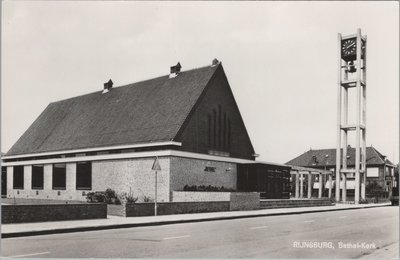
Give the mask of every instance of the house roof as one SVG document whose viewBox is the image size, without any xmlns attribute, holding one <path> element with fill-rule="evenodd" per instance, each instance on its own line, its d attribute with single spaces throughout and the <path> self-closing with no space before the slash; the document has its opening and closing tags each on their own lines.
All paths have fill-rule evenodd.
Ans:
<svg viewBox="0 0 400 260">
<path fill-rule="evenodd" d="M 92 93 L 56 102 L 50 103 L 47 107 L 7 153 L 6 156 L 34 153 L 98 147 L 166 141 L 170 141 L 174 139 L 205 88 L 213 75 L 219 68 L 223 71 L 221 63 L 216 66 L 209 66 L 181 72 L 177 77 L 170 79 L 168 75 L 111 89 L 108 93 L 102 94 L 102 90 Z"/>
<path fill-rule="evenodd" d="M 306 167 L 336 167 L 336 149 L 320 149 L 318 150 L 310 150 L 295 158 L 285 164 Z M 394 165 L 373 147 L 370 147 L 366 147 L 366 161 L 367 165 L 381 165 L 385 164 Z M 347 155 L 351 157 L 348 160 L 348 166 L 355 166 L 355 153 L 356 149 L 349 147 L 347 150 Z"/>
</svg>

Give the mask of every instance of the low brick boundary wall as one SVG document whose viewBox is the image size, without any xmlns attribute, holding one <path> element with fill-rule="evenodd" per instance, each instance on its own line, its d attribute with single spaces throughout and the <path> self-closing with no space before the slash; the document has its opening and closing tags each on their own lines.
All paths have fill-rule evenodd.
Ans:
<svg viewBox="0 0 400 260">
<path fill-rule="evenodd" d="M 187 202 L 218 201 L 229 201 L 230 199 L 230 193 L 232 192 L 219 192 L 199 191 L 173 191 L 171 196 L 173 202 Z"/>
<path fill-rule="evenodd" d="M 256 192 L 233 192 L 231 193 L 230 194 L 230 209 L 231 211 L 244 210 L 255 210 L 260 209 L 260 194 Z"/>
<path fill-rule="evenodd" d="M 172 200 L 175 202 L 202 202 L 221 201 L 225 201 L 230 202 L 229 210 L 233 211 L 242 210 L 255 210 L 260 208 L 260 193 L 256 192 L 218 192 L 196 191 L 172 191 Z"/>
<path fill-rule="evenodd" d="M 157 203 L 157 215 L 185 214 L 192 213 L 212 212 L 229 211 L 230 205 L 229 201 L 222 201 L 216 202 L 161 202 Z M 108 214 L 113 215 L 128 217 L 143 216 L 154 216 L 154 203 L 128 203 L 125 205 L 109 205 L 109 210 Z"/>
<path fill-rule="evenodd" d="M 157 214 L 160 215 L 183 214 L 194 213 L 229 211 L 246 210 L 255 210 L 260 209 L 260 202 L 259 193 L 255 192 L 178 192 L 174 192 L 173 198 L 180 200 L 187 200 L 212 198 L 212 195 L 217 194 L 217 198 L 225 200 L 221 201 L 184 201 L 162 202 L 157 203 Z M 126 217 L 143 216 L 154 216 L 154 203 L 128 203 L 124 205 L 108 205 L 108 214 L 113 215 Z M 178 194 L 178 197 L 174 196 Z"/>
<path fill-rule="evenodd" d="M 103 203 L 93 203 L 89 204 L 52 204 L 30 205 L 1 205 L 1 218 L 2 224 L 4 224 L 34 222 L 55 221 L 88 219 L 107 218 L 107 204 Z"/>
<path fill-rule="evenodd" d="M 124 206 L 122 205 L 108 204 L 107 207 L 107 214 L 109 215 L 120 216 L 125 217 L 126 215 L 126 211 Z"/>
<path fill-rule="evenodd" d="M 307 207 L 328 206 L 332 206 L 334 205 L 331 200 L 327 198 L 313 199 L 306 199 L 302 198 L 304 199 L 287 199 L 283 200 L 277 199 L 264 199 L 260 201 L 260 208 L 263 209 L 282 208 L 286 208 Z"/>
</svg>

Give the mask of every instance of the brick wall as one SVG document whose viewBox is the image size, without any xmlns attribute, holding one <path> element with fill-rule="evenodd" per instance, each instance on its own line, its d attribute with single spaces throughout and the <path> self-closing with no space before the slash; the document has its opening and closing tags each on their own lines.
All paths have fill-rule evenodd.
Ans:
<svg viewBox="0 0 400 260">
<path fill-rule="evenodd" d="M 125 207 L 124 205 L 120 205 L 108 204 L 107 207 L 107 214 L 110 215 L 126 217 L 126 212 Z"/>
<path fill-rule="evenodd" d="M 260 193 L 256 192 L 206 192 L 186 191 L 172 191 L 172 200 L 175 202 L 183 202 L 216 201 L 230 201 L 230 210 L 234 211 L 237 210 L 254 210 L 259 209 L 260 201 Z"/>
<path fill-rule="evenodd" d="M 170 187 L 171 191 L 182 191 L 185 185 L 200 185 L 223 186 L 226 188 L 236 189 L 237 168 L 235 163 L 222 162 L 202 160 L 177 157 L 171 157 L 170 180 Z M 215 167 L 215 172 L 204 171 L 206 166 L 209 167 Z"/>
<path fill-rule="evenodd" d="M 2 224 L 34 222 L 52 221 L 71 220 L 88 219 L 107 218 L 107 204 L 97 203 L 94 204 L 69 204 L 25 205 L 1 205 L 1 212 Z"/>
<path fill-rule="evenodd" d="M 114 189 L 117 193 L 128 192 L 132 192 L 133 196 L 138 197 L 138 202 L 142 201 L 145 196 L 154 199 L 155 195 L 155 173 L 151 168 L 155 158 L 140 158 L 136 159 L 128 159 L 114 160 L 92 161 L 92 190 L 76 190 L 76 163 L 68 163 L 66 169 L 66 190 L 52 190 L 52 164 L 44 165 L 44 189 L 36 190 L 31 190 L 31 165 L 24 166 L 24 189 L 13 190 L 13 167 L 7 167 L 7 198 L 15 198 L 56 199 L 65 200 L 73 200 L 86 201 L 86 194 L 95 191 L 104 191 L 108 188 Z M 169 174 L 170 162 L 169 158 L 160 157 L 159 160 L 162 171 L 158 172 L 158 201 L 169 201 Z"/>
<path fill-rule="evenodd" d="M 42 199 L 65 200 L 69 200 L 86 201 L 86 194 L 91 191 L 89 190 L 82 191 L 78 190 L 42 190 L 18 190 L 8 189 L 7 197 L 10 198 L 21 198 Z"/>
<path fill-rule="evenodd" d="M 231 193 L 230 194 L 230 209 L 231 211 L 240 210 L 256 210 L 260 208 L 260 193 L 254 192 L 233 192 Z"/>
<path fill-rule="evenodd" d="M 185 191 L 172 191 L 172 201 L 175 202 L 192 202 L 197 201 L 195 202 L 204 201 L 229 201 L 230 199 L 230 192 L 207 192 Z"/>
<path fill-rule="evenodd" d="M 210 212 L 229 211 L 229 202 L 224 201 L 220 202 L 213 201 L 215 202 L 166 202 L 158 203 L 157 212 L 158 215 L 165 215 L 178 214 L 193 213 Z M 129 202 L 126 206 L 126 217 L 141 216 L 150 216 L 154 215 L 154 203 L 135 203 L 129 204 Z"/>
<path fill-rule="evenodd" d="M 31 179 L 32 175 L 31 172 L 32 166 L 28 165 L 24 166 L 24 189 L 13 189 L 13 166 L 7 167 L 7 198 L 23 198 L 42 199 L 65 200 L 69 200 L 86 201 L 86 194 L 94 190 L 76 190 L 76 184 L 75 180 L 76 172 L 76 163 L 68 163 L 66 169 L 66 189 L 62 190 L 52 190 L 52 164 L 44 164 L 44 184 L 43 189 L 32 190 L 31 185 Z"/>
<path fill-rule="evenodd" d="M 118 193 L 126 192 L 127 193 L 132 192 L 133 196 L 139 198 L 138 202 L 144 202 L 144 197 L 148 197 L 153 201 L 155 196 L 155 174 L 151 168 L 155 158 L 138 158 L 134 159 L 129 159 L 94 161 L 92 163 L 92 190 L 76 190 L 75 187 L 76 178 L 75 163 L 68 163 L 66 170 L 66 190 L 52 190 L 51 184 L 52 172 L 52 165 L 44 165 L 44 189 L 40 190 L 32 190 L 26 183 L 30 183 L 31 174 L 25 172 L 25 188 L 27 189 L 14 190 L 12 185 L 13 177 L 13 167 L 7 167 L 7 198 L 15 198 L 53 199 L 86 201 L 86 194 L 95 191 L 105 191 L 108 187 L 114 190 Z M 222 162 L 178 157 L 160 157 L 159 160 L 162 171 L 158 172 L 158 183 L 157 196 L 159 202 L 167 202 L 171 200 L 170 195 L 170 191 L 182 191 L 185 185 L 202 185 L 223 186 L 226 188 L 236 189 L 237 168 L 235 163 Z M 213 167 L 215 171 L 205 171 L 205 167 Z"/>
<path fill-rule="evenodd" d="M 155 172 L 151 170 L 155 158 L 139 158 L 137 159 L 109 160 L 105 161 L 94 161 L 92 165 L 92 189 L 96 191 L 104 191 L 108 188 L 114 189 L 117 193 L 128 192 L 126 193 L 132 192 L 133 196 L 138 197 L 138 202 L 143 202 L 144 196 L 149 197 L 154 200 L 155 194 Z M 170 159 L 166 157 L 159 157 L 159 162 L 162 170 L 158 172 L 157 181 L 157 193 L 158 201 L 169 201 L 169 190 L 170 182 L 169 178 L 170 164 Z"/>
</svg>

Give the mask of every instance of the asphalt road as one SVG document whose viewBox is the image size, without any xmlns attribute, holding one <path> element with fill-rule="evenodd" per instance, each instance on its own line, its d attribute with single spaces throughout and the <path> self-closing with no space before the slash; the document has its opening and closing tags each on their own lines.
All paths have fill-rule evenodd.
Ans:
<svg viewBox="0 0 400 260">
<path fill-rule="evenodd" d="M 241 257 L 252 258 L 311 258 L 315 257 L 324 258 L 357 258 L 368 255 L 384 248 L 393 247 L 399 240 L 398 232 L 399 228 L 399 207 L 381 207 L 379 208 L 363 209 L 281 216 L 275 216 L 215 221 L 156 226 L 62 234 L 3 239 L 1 244 L 2 256 L 6 257 L 43 258 L 47 257 L 60 258 L 64 257 L 73 258 L 99 257 L 106 258 L 131 258 L 135 257 L 146 258 L 155 258 L 159 257 L 168 258 L 203 258 L 207 257 L 220 258 L 237 258 Z M 360 248 L 339 248 L 341 244 L 348 246 L 352 245 Z"/>
</svg>

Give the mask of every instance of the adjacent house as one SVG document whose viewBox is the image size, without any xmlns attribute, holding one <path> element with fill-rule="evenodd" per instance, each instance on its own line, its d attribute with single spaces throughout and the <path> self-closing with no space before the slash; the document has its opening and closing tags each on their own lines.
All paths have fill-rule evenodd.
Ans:
<svg viewBox="0 0 400 260">
<path fill-rule="evenodd" d="M 2 158 L 6 173 L 6 197 L 84 200 L 88 192 L 101 191 L 110 188 L 118 192 L 131 192 L 141 200 L 155 197 L 155 174 L 151 168 L 157 156 L 161 169 L 158 173 L 157 196 L 159 201 L 173 201 L 172 194 L 174 190 L 182 190 L 187 185 L 208 185 L 246 191 L 259 191 L 263 197 L 274 198 L 289 198 L 289 187 L 290 167 L 280 164 L 259 162 L 255 160 L 256 155 L 221 62 L 214 60 L 211 65 L 186 71 L 181 71 L 181 65 L 171 66 L 171 74 L 115 88 L 111 80 L 104 84 L 104 88 L 96 92 L 51 103 L 47 107 L 13 146 Z"/>
<path fill-rule="evenodd" d="M 366 147 L 367 184 L 375 182 L 380 186 L 384 188 L 384 190 L 390 192 L 393 185 L 394 167 L 396 166 L 391 162 L 382 154 L 378 150 L 371 146 L 372 147 Z M 286 165 L 292 165 L 313 168 L 330 170 L 335 172 L 336 166 L 336 149 L 317 149 L 319 150 L 310 149 L 310 150 L 287 162 Z M 348 168 L 354 168 L 355 162 L 355 149 L 348 145 L 347 150 L 347 162 Z M 350 174 L 347 174 L 347 190 L 354 190 L 354 173 Z M 319 184 L 315 183 L 315 184 L 316 186 Z"/>
</svg>

